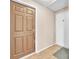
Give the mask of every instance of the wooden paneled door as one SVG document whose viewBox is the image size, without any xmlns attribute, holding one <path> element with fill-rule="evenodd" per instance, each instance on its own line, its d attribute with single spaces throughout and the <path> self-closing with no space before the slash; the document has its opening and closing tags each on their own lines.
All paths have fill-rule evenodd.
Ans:
<svg viewBox="0 0 79 59">
<path fill-rule="evenodd" d="M 11 1 L 11 59 L 18 59 L 23 56 L 33 52 L 35 51 L 35 9 L 29 6 L 26 6 L 15 2 Z"/>
</svg>

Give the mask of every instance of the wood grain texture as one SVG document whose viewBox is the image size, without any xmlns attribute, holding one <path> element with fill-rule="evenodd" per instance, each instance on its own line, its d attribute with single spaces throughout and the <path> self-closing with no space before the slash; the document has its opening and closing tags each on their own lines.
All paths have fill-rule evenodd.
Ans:
<svg viewBox="0 0 79 59">
<path fill-rule="evenodd" d="M 28 6 L 24 6 L 24 5 L 11 1 L 11 18 L 12 16 L 11 21 L 11 59 L 18 59 L 23 56 L 26 55 L 35 51 L 35 9 Z"/>
</svg>

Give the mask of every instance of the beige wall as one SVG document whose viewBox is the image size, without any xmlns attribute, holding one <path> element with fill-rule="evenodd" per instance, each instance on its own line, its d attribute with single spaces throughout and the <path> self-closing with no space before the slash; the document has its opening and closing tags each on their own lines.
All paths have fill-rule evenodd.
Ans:
<svg viewBox="0 0 79 59">
<path fill-rule="evenodd" d="M 55 39 L 54 38 L 54 22 L 55 24 L 54 19 L 54 13 L 47 8 L 46 8 L 41 5 L 39 5 L 39 4 L 34 2 L 30 0 L 29 1 L 25 0 L 21 0 L 23 1 L 18 1 L 24 4 L 30 5 L 31 6 L 35 8 L 36 8 L 36 52 L 40 51 L 45 48 L 54 44 Z"/>
</svg>

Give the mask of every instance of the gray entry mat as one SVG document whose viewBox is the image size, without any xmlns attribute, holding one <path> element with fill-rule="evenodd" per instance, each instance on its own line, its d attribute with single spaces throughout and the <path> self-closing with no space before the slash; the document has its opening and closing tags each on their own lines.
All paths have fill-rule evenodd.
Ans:
<svg viewBox="0 0 79 59">
<path fill-rule="evenodd" d="M 64 48 L 62 48 L 53 55 L 59 59 L 69 59 L 69 49 L 62 47 Z"/>
</svg>

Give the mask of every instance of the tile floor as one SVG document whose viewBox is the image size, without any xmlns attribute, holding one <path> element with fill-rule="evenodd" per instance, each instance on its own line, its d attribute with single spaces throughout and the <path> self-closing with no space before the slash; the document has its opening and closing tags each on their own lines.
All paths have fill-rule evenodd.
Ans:
<svg viewBox="0 0 79 59">
<path fill-rule="evenodd" d="M 58 58 L 59 59 L 69 59 L 69 49 L 67 48 L 62 47 L 62 48 L 55 53 L 54 56 Z"/>
</svg>

